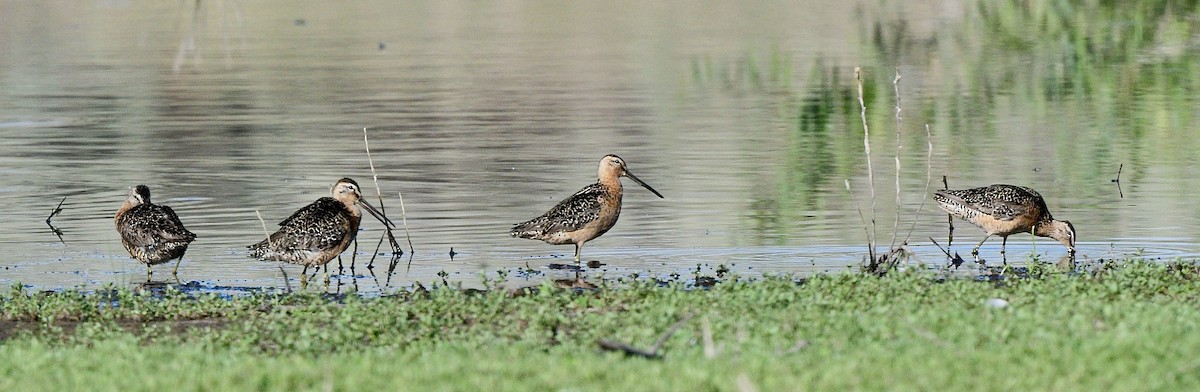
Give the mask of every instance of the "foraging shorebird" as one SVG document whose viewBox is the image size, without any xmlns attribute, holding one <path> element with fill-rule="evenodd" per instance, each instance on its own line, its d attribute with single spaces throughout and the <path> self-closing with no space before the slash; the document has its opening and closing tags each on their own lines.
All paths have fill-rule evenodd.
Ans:
<svg viewBox="0 0 1200 392">
<path fill-rule="evenodd" d="M 189 244 L 194 241 L 196 235 L 186 229 L 170 207 L 151 203 L 150 190 L 146 185 L 138 185 L 131 188 L 127 198 L 115 214 L 114 221 L 123 245 L 133 258 L 147 265 L 147 282 L 152 276 L 151 266 L 167 262 L 172 259 L 178 259 L 172 276 L 177 276 L 178 267 Z"/>
<path fill-rule="evenodd" d="M 983 229 L 987 235 L 972 249 L 972 254 L 976 256 L 981 245 L 992 235 L 999 235 L 1003 238 L 1001 253 L 1004 253 L 1007 237 L 1015 233 L 1030 232 L 1034 235 L 1053 238 L 1068 248 L 1070 254 L 1074 254 L 1075 232 L 1072 224 L 1066 220 L 1054 220 L 1042 196 L 1031 188 L 1010 185 L 996 184 L 985 187 L 957 190 L 939 190 L 935 192 L 934 198 L 942 209 L 953 216 L 970 222 Z"/>
<path fill-rule="evenodd" d="M 361 213 L 356 205 L 362 205 L 371 214 L 389 227 L 395 227 L 393 223 L 361 197 L 358 184 L 350 178 L 342 178 L 335 183 L 331 189 L 332 197 L 323 197 L 297 211 L 288 218 L 279 223 L 280 228 L 266 239 L 256 244 L 248 246 L 250 250 L 250 256 L 261 260 L 280 261 L 305 266 L 301 283 L 306 281 L 307 267 L 324 265 L 347 249 L 356 236 L 361 219 Z M 328 285 L 328 271 L 325 280 Z"/>
<path fill-rule="evenodd" d="M 534 239 L 555 245 L 566 244 L 575 244 L 575 263 L 580 263 L 580 252 L 585 242 L 601 236 L 614 226 L 620 214 L 622 195 L 621 176 L 627 177 L 649 190 L 662 199 L 661 194 L 629 172 L 625 162 L 618 156 L 610 154 L 602 158 L 599 165 L 597 182 L 585 187 L 570 197 L 560 202 L 543 215 L 514 226 L 510 233 L 514 237 Z"/>
</svg>

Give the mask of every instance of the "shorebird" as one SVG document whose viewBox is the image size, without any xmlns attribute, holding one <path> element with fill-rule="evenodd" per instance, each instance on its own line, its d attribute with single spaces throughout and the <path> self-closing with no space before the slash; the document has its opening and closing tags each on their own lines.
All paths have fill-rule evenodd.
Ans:
<svg viewBox="0 0 1200 392">
<path fill-rule="evenodd" d="M 1069 221 L 1054 219 L 1041 195 L 1031 188 L 1011 185 L 996 184 L 991 186 L 959 190 L 939 190 L 935 192 L 934 198 L 942 209 L 953 216 L 970 222 L 983 229 L 987 235 L 973 249 L 971 253 L 977 257 L 980 246 L 992 235 L 1002 236 L 1002 255 L 1006 244 L 1007 237 L 1015 233 L 1028 232 L 1038 236 L 1053 238 L 1068 248 L 1070 254 L 1074 254 L 1075 230 Z"/>
<path fill-rule="evenodd" d="M 197 236 L 186 229 L 178 217 L 170 207 L 152 204 L 149 187 L 142 185 L 138 185 L 131 188 L 127 198 L 115 214 L 114 221 L 124 247 L 134 259 L 146 264 L 148 282 L 152 276 L 151 266 L 167 262 L 172 259 L 178 259 L 172 276 L 177 276 L 178 267 L 189 245 Z"/>
<path fill-rule="evenodd" d="M 301 283 L 306 283 L 307 269 L 312 266 L 324 265 L 347 249 L 356 236 L 361 219 L 361 213 L 356 205 L 361 205 L 376 218 L 389 227 L 395 227 L 393 223 L 361 197 L 358 184 L 350 178 L 342 178 L 335 183 L 331 189 L 331 197 L 323 197 L 293 213 L 290 217 L 279 223 L 280 228 L 261 242 L 249 246 L 250 256 L 261 260 L 280 261 L 305 266 Z M 329 283 L 327 270 L 324 282 Z"/>
<path fill-rule="evenodd" d="M 598 168 L 598 181 L 585 187 L 570 197 L 562 201 L 542 215 L 514 226 L 509 234 L 514 237 L 534 239 L 555 245 L 566 244 L 575 244 L 575 263 L 580 263 L 580 253 L 584 243 L 602 235 L 614 226 L 620 214 L 622 195 L 621 176 L 628 177 L 661 198 L 664 196 L 629 172 L 625 162 L 618 156 L 610 154 L 603 157 Z"/>
</svg>

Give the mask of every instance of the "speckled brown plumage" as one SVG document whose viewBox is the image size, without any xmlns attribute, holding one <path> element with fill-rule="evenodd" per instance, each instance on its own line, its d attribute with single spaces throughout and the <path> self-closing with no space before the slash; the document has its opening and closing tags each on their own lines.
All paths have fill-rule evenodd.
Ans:
<svg viewBox="0 0 1200 392">
<path fill-rule="evenodd" d="M 511 235 L 521 238 L 539 239 L 554 245 L 573 243 L 573 239 L 565 233 L 576 232 L 591 223 L 598 223 L 602 216 L 608 217 L 612 220 L 606 224 L 598 224 L 598 229 L 593 238 L 598 237 L 611 228 L 619 217 L 622 195 L 620 191 L 614 192 L 598 182 L 585 187 L 570 197 L 560 202 L 543 215 L 514 226 L 511 231 Z"/>
<path fill-rule="evenodd" d="M 178 217 L 170 207 L 152 204 L 149 189 L 146 185 L 137 185 L 131 189 L 126 200 L 115 214 L 114 221 L 124 247 L 133 258 L 147 265 L 147 278 L 151 275 L 150 266 L 164 263 L 173 259 L 181 259 L 190 244 L 197 236 L 186 229 Z"/>
<path fill-rule="evenodd" d="M 556 205 L 543 215 L 515 225 L 509 233 L 514 237 L 540 240 L 554 245 L 565 244 L 576 244 L 575 260 L 578 264 L 582 247 L 585 242 L 603 235 L 615 225 L 621 211 L 622 193 L 621 176 L 628 177 L 662 198 L 661 194 L 629 172 L 624 161 L 615 155 L 610 154 L 601 159 L 598 171 L 598 182 L 587 186 Z"/>
<path fill-rule="evenodd" d="M 251 257 L 263 260 L 280 261 L 305 266 L 301 276 L 301 287 L 305 287 L 308 267 L 324 265 L 347 249 L 356 237 L 361 220 L 361 212 L 357 206 L 361 206 L 387 226 L 394 227 L 393 223 L 366 201 L 362 199 L 358 184 L 350 178 L 342 178 L 336 182 L 330 190 L 332 197 L 323 197 L 297 211 L 279 224 L 280 228 L 261 242 L 248 246 Z M 328 269 L 326 269 L 325 284 L 329 283 Z"/>
<path fill-rule="evenodd" d="M 970 222 L 983 229 L 988 235 L 972 250 L 976 255 L 979 247 L 993 234 L 1003 237 L 1002 254 L 1006 245 L 1007 236 L 1017 233 L 1028 232 L 1040 236 L 1054 238 L 1074 252 L 1075 232 L 1069 221 L 1054 220 L 1041 194 L 1030 188 L 1012 185 L 996 184 L 985 187 L 957 190 L 939 190 L 935 192 L 934 198 L 942 209 L 953 216 Z"/>
<path fill-rule="evenodd" d="M 355 206 L 348 207 L 343 203 L 331 197 L 323 197 L 297 211 L 279 224 L 280 228 L 266 239 L 249 247 L 251 256 L 263 260 L 281 261 L 309 266 L 325 263 L 344 251 L 355 237 L 362 217 Z"/>
<path fill-rule="evenodd" d="M 337 182 L 331 190 L 333 197 L 323 197 L 295 212 L 291 216 L 279 223 L 280 228 L 266 239 L 249 247 L 251 257 L 263 260 L 280 261 L 308 266 L 325 264 L 347 249 L 357 234 L 362 215 L 355 204 L 361 201 L 357 183 L 346 177 Z"/>
</svg>

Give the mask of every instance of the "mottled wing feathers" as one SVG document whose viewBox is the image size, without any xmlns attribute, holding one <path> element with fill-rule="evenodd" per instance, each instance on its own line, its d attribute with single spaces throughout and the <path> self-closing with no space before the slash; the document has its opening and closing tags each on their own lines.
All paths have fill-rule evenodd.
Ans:
<svg viewBox="0 0 1200 392">
<path fill-rule="evenodd" d="M 1050 219 L 1049 211 L 1042 197 L 1037 192 L 1030 188 L 1010 185 L 997 184 L 985 187 L 957 190 L 936 190 L 934 197 L 942 209 L 961 218 L 969 220 L 981 214 L 990 216 L 998 220 L 1009 221 L 1028 214 L 1035 214 L 1046 219 Z"/>
<path fill-rule="evenodd" d="M 570 197 L 560 202 L 543 215 L 528 221 L 515 225 L 510 234 L 516 237 L 542 239 L 556 233 L 576 231 L 588 223 L 597 220 L 601 212 L 602 200 L 607 193 L 606 189 L 598 182 L 582 189 Z"/>
<path fill-rule="evenodd" d="M 151 204 L 142 204 L 129 209 L 121 218 L 118 227 L 123 240 L 131 246 L 142 247 L 160 246 L 170 243 L 190 243 L 196 238 L 195 234 L 187 230 L 177 216 L 170 207 Z"/>
<path fill-rule="evenodd" d="M 350 215 L 344 212 L 345 208 L 342 203 L 330 197 L 323 197 L 297 211 L 279 224 L 280 228 L 266 240 L 251 246 L 253 256 L 258 257 L 271 253 L 316 252 L 332 248 L 339 244 L 348 233 Z M 269 248 L 274 252 L 263 252 Z"/>
<path fill-rule="evenodd" d="M 1025 195 L 1031 199 L 1027 204 L 1036 208 L 1041 212 L 1039 220 L 1044 221 L 1051 221 L 1053 218 L 1048 207 L 1043 198 L 1037 191 L 1027 187 L 1016 187 L 1025 192 Z"/>
</svg>

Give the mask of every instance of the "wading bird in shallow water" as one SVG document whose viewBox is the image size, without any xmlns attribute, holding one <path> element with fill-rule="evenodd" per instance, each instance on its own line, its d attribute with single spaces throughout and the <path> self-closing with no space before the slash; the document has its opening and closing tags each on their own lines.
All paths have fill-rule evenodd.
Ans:
<svg viewBox="0 0 1200 392">
<path fill-rule="evenodd" d="M 358 184 L 350 178 L 342 178 L 335 183 L 331 189 L 332 197 L 323 197 L 297 211 L 279 224 L 280 228 L 266 239 L 256 244 L 248 246 L 250 250 L 250 256 L 262 260 L 279 261 L 303 265 L 302 285 L 306 283 L 308 267 L 324 265 L 347 249 L 356 236 L 361 219 L 361 213 L 356 205 L 361 205 L 376 218 L 389 227 L 395 227 L 393 223 L 371 205 L 362 199 Z M 325 283 L 329 283 L 328 273 L 326 270 Z"/>
<path fill-rule="evenodd" d="M 133 258 L 145 264 L 147 269 L 147 281 L 151 280 L 152 272 L 151 266 L 167 262 L 172 259 L 178 259 L 172 276 L 177 276 L 178 267 L 189 245 L 197 236 L 186 229 L 170 207 L 152 204 L 149 189 L 146 185 L 137 185 L 131 189 L 125 201 L 117 211 L 114 220 L 117 230 L 121 237 L 122 244 Z"/>
<path fill-rule="evenodd" d="M 629 172 L 625 162 L 619 156 L 608 154 L 600 162 L 598 172 L 599 178 L 597 182 L 585 187 L 570 197 L 560 202 L 543 215 L 514 226 L 510 233 L 514 237 L 534 239 L 555 245 L 566 244 L 575 244 L 575 263 L 580 263 L 580 253 L 584 243 L 602 235 L 614 226 L 620 214 L 622 195 L 621 176 L 628 177 L 661 198 L 661 194 Z"/>
<path fill-rule="evenodd" d="M 980 246 L 992 235 L 1002 236 L 1002 255 L 1006 244 L 1007 235 L 1025 232 L 1039 236 L 1053 238 L 1068 248 L 1070 254 L 1075 254 L 1075 231 L 1071 222 L 1053 219 L 1041 195 L 1031 188 L 1009 185 L 997 184 L 985 187 L 957 190 L 939 190 L 935 192 L 934 198 L 942 209 L 953 216 L 970 222 L 983 229 L 987 235 L 973 249 L 971 253 L 977 257 Z"/>
</svg>

